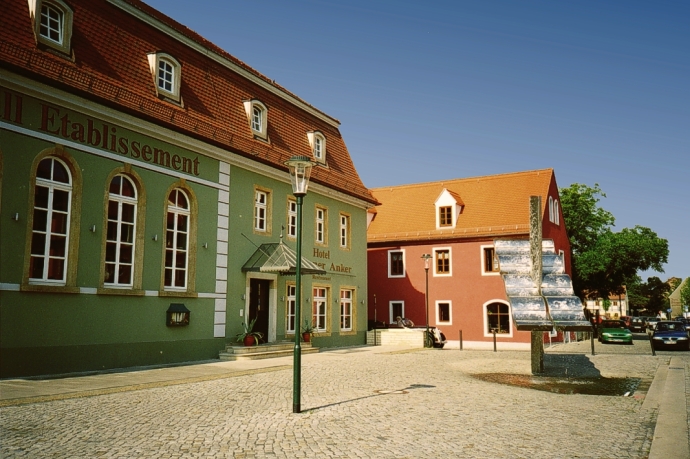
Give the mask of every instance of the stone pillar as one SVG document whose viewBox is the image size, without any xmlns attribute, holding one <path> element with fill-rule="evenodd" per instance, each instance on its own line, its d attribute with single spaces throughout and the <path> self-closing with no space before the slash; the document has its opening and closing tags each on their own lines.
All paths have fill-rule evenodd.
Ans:
<svg viewBox="0 0 690 459">
<path fill-rule="evenodd" d="M 533 330 L 531 333 L 531 367 L 533 375 L 542 374 L 544 371 L 544 356 L 543 337 L 544 331 L 539 331 Z"/>
</svg>

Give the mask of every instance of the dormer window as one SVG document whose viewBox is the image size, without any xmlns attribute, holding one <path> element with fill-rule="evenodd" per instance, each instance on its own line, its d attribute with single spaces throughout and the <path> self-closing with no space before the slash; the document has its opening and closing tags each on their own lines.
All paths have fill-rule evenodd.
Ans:
<svg viewBox="0 0 690 459">
<path fill-rule="evenodd" d="M 322 164 L 326 162 L 326 140 L 324 135 L 319 131 L 308 132 L 308 137 L 309 143 L 312 149 L 312 154 L 315 161 Z"/>
<path fill-rule="evenodd" d="M 155 53 L 150 53 L 148 57 L 150 69 L 152 73 L 157 94 L 159 97 L 171 100 L 180 103 L 181 101 L 180 93 L 181 71 L 181 66 L 179 62 L 171 56 L 165 53 L 159 52 Z"/>
<path fill-rule="evenodd" d="M 72 23 L 73 15 L 72 11 L 65 3 L 60 0 L 52 0 L 48 1 L 40 0 L 29 0 L 29 7 L 30 13 L 34 26 L 35 35 L 38 43 L 67 55 L 71 55 L 71 45 Z"/>
<path fill-rule="evenodd" d="M 263 140 L 268 140 L 267 131 L 267 108 L 264 104 L 257 100 L 254 99 L 249 101 L 244 102 L 245 109 L 249 122 L 251 130 L 254 136 Z"/>
<path fill-rule="evenodd" d="M 458 218 L 463 208 L 463 203 L 459 195 L 444 188 L 443 190 L 435 202 L 436 214 L 436 229 L 447 229 L 456 227 Z"/>
</svg>

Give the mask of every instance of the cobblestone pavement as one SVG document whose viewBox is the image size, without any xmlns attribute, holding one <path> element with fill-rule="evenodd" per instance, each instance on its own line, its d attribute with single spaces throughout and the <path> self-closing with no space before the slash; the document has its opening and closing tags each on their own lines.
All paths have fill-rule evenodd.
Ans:
<svg viewBox="0 0 690 459">
<path fill-rule="evenodd" d="M 530 373 L 530 352 L 518 351 L 460 351 L 456 349 L 403 351 L 378 353 L 360 347 L 305 355 L 302 359 L 302 414 L 292 414 L 292 369 L 271 371 L 198 382 L 0 408 L 0 458 L 229 458 L 407 458 L 430 457 L 497 458 L 647 458 L 655 426 L 657 411 L 642 409 L 642 397 L 600 396 L 552 393 L 481 381 L 471 376 L 480 373 Z M 547 370 L 552 375 L 637 377 L 650 383 L 659 364 L 668 362 L 669 356 L 646 352 L 628 353 L 639 346 L 616 346 L 591 356 L 588 342 L 549 347 L 545 359 Z"/>
</svg>

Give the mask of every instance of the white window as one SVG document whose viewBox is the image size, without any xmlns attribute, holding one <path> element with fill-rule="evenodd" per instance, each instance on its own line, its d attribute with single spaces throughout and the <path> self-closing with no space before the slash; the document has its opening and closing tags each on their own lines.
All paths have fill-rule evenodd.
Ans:
<svg viewBox="0 0 690 459">
<path fill-rule="evenodd" d="M 554 202 L 552 197 L 550 195 L 548 198 L 548 209 L 549 221 L 553 223 L 554 221 Z"/>
<path fill-rule="evenodd" d="M 319 131 L 307 132 L 309 143 L 312 149 L 312 153 L 314 160 L 320 163 L 325 163 L 326 159 L 326 139 L 324 135 Z"/>
<path fill-rule="evenodd" d="M 296 238 L 297 216 L 297 202 L 293 199 L 288 199 L 287 210 L 287 236 L 291 238 Z"/>
<path fill-rule="evenodd" d="M 481 267 L 481 272 L 483 276 L 490 275 L 500 275 L 500 267 L 498 257 L 494 248 L 492 245 L 480 245 Z"/>
<path fill-rule="evenodd" d="M 254 215 L 254 230 L 260 232 L 267 232 L 267 223 L 268 201 L 268 193 L 264 191 L 259 190 L 255 190 Z"/>
<path fill-rule="evenodd" d="M 344 214 L 340 214 L 340 247 L 346 249 L 350 248 L 350 217 Z"/>
<path fill-rule="evenodd" d="M 169 194 L 167 206 L 166 229 L 165 267 L 164 282 L 166 289 L 177 290 L 186 290 L 187 286 L 189 237 L 190 221 L 190 209 L 189 198 L 183 190 L 179 189 L 175 189 Z"/>
<path fill-rule="evenodd" d="M 180 95 L 181 71 L 181 64 L 173 57 L 165 53 L 159 52 L 148 54 L 149 65 L 153 76 L 156 90 L 158 96 L 180 103 L 182 102 Z"/>
<path fill-rule="evenodd" d="M 109 198 L 107 212 L 107 224 L 106 239 L 104 284 L 110 287 L 133 287 L 134 261 L 137 209 L 137 189 L 130 179 L 122 175 L 117 175 L 112 180 L 109 187 Z"/>
<path fill-rule="evenodd" d="M 67 55 L 71 55 L 71 44 L 72 24 L 73 14 L 71 9 L 61 0 L 29 0 L 29 8 L 30 14 L 33 20 L 36 36 L 39 43 Z"/>
<path fill-rule="evenodd" d="M 286 309 L 287 313 L 286 322 L 286 334 L 295 334 L 295 313 L 296 291 L 296 286 L 288 284 L 287 287 L 287 302 Z"/>
<path fill-rule="evenodd" d="M 404 305 L 404 301 L 389 301 L 389 323 L 395 323 L 398 317 L 403 318 L 405 317 L 404 310 L 405 310 Z"/>
<path fill-rule="evenodd" d="M 323 208 L 317 207 L 315 215 L 315 239 L 316 243 L 322 244 L 326 244 L 326 219 L 327 211 Z"/>
<path fill-rule="evenodd" d="M 51 157 L 45 157 L 39 164 L 37 168 L 34 195 L 33 219 L 29 276 L 31 282 L 37 282 L 64 285 L 66 281 L 67 267 L 67 257 L 69 248 L 72 181 L 69 169 L 61 160 Z"/>
<path fill-rule="evenodd" d="M 254 136 L 264 140 L 268 140 L 267 131 L 267 115 L 268 111 L 266 106 L 258 100 L 254 99 L 253 100 L 245 101 L 244 106 L 251 130 Z"/>
<path fill-rule="evenodd" d="M 487 337 L 492 336 L 495 329 L 497 336 L 504 337 L 512 337 L 512 319 L 509 305 L 502 300 L 493 300 L 483 304 L 484 312 L 484 336 Z"/>
<path fill-rule="evenodd" d="M 559 209 L 559 205 L 558 200 L 554 200 L 553 208 L 554 216 L 554 223 L 559 226 L 560 222 Z"/>
<path fill-rule="evenodd" d="M 327 331 L 327 289 L 322 287 L 315 287 L 313 290 L 313 325 L 317 332 L 323 332 Z"/>
<path fill-rule="evenodd" d="M 344 289 L 340 293 L 340 302 L 341 310 L 340 327 L 341 331 L 352 331 L 352 313 L 353 291 L 354 290 Z"/>
<path fill-rule="evenodd" d="M 392 278 L 399 277 L 405 277 L 405 250 L 388 250 L 388 277 Z"/>
<path fill-rule="evenodd" d="M 452 305 L 451 301 L 445 300 L 441 301 L 435 301 L 436 309 L 436 323 L 440 325 L 452 325 Z"/>
<path fill-rule="evenodd" d="M 440 230 L 456 228 L 459 216 L 462 211 L 463 204 L 460 196 L 456 193 L 445 188 L 444 188 L 434 203 L 436 212 L 436 228 Z"/>
<path fill-rule="evenodd" d="M 445 247 L 443 248 L 436 248 L 433 250 L 434 254 L 434 276 L 452 276 L 451 247 Z"/>
</svg>

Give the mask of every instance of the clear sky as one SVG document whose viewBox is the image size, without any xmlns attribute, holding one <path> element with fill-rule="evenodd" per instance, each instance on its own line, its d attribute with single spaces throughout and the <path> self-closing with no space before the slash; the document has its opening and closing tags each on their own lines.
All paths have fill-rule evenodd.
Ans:
<svg viewBox="0 0 690 459">
<path fill-rule="evenodd" d="M 640 273 L 662 277 L 690 277 L 690 1 L 653 0 L 538 1 L 274 0 L 250 1 L 213 0 L 148 0 L 147 3 L 193 30 L 321 110 L 341 121 L 341 132 L 364 184 L 369 188 L 553 167 L 560 188 L 574 183 L 599 184 L 607 196 L 599 204 L 616 216 L 616 230 L 637 225 L 647 226 L 669 241 L 670 255 L 664 273 Z"/>
</svg>

